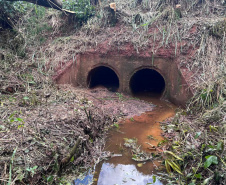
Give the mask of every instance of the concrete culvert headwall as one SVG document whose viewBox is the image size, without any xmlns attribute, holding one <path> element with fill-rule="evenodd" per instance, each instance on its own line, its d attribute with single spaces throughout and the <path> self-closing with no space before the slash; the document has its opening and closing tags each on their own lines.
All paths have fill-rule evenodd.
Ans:
<svg viewBox="0 0 226 185">
<path fill-rule="evenodd" d="M 93 88 L 99 86 L 103 86 L 105 87 L 109 90 L 114 92 L 118 90 L 119 86 L 119 79 L 115 72 L 110 68 L 109 67 L 101 66 L 93 69 L 89 72 L 87 82 L 89 88 Z"/>
<path fill-rule="evenodd" d="M 131 78 L 130 83 L 130 87 L 131 91 L 133 94 L 142 93 L 149 93 L 157 95 L 157 94 L 161 96 L 165 89 L 165 81 L 161 74 L 155 70 L 153 69 L 142 69 L 134 73 L 134 74 Z"/>
<path fill-rule="evenodd" d="M 72 84 L 76 86 L 93 88 L 99 86 L 104 86 L 109 90 L 114 92 L 114 91 L 137 95 L 141 94 L 150 96 L 151 95 L 157 96 L 170 101 L 175 104 L 184 106 L 192 94 L 184 77 L 181 72 L 182 68 L 178 68 L 176 61 L 171 58 L 152 58 L 130 57 L 108 55 L 86 54 L 78 56 L 76 62 L 71 61 L 71 65 L 65 68 L 64 72 L 59 71 L 58 74 L 57 83 L 62 84 Z"/>
</svg>

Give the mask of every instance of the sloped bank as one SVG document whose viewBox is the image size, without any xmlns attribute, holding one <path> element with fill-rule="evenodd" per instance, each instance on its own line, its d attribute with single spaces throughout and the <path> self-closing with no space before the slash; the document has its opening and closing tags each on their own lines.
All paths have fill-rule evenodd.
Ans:
<svg viewBox="0 0 226 185">
<path fill-rule="evenodd" d="M 63 183 L 68 182 L 68 179 L 60 178 L 65 172 L 73 174 L 78 172 L 78 166 L 82 166 L 88 168 L 94 164 L 96 159 L 101 156 L 101 149 L 104 143 L 105 131 L 113 122 L 114 117 L 105 115 L 94 106 L 80 95 L 71 91 L 59 91 L 53 92 L 57 89 L 52 89 L 51 96 L 46 100 L 39 95 L 36 96 L 38 103 L 35 107 L 29 99 L 23 101 L 23 94 L 17 95 L 17 100 L 10 96 L 14 100 L 7 101 L 9 95 L 5 95 L 1 100 L 3 103 L 1 109 L 2 118 L 0 122 L 0 149 L 0 171 L 1 181 L 4 185 L 8 182 L 12 183 L 21 184 L 27 183 L 32 184 L 42 184 Z M 26 96 L 31 97 L 28 93 Z M 73 152 L 73 147 L 75 147 Z"/>
</svg>

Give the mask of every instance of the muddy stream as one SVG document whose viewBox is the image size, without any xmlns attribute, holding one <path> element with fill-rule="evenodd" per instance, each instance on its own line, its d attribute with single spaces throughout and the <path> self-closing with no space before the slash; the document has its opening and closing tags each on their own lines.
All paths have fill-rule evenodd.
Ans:
<svg viewBox="0 0 226 185">
<path fill-rule="evenodd" d="M 148 96 L 144 94 L 137 94 L 136 98 L 150 102 L 156 106 L 152 111 L 148 111 L 140 115 L 136 116 L 132 118 L 126 119 L 119 121 L 118 128 L 110 130 L 108 137 L 105 147 L 105 151 L 113 153 L 112 157 L 99 163 L 95 168 L 94 174 L 90 173 L 82 180 L 76 180 L 73 182 L 77 185 L 78 184 L 89 184 L 93 181 L 92 185 L 145 185 L 153 182 L 153 175 L 155 175 L 158 168 L 161 162 L 154 160 L 140 161 L 136 161 L 131 158 L 135 155 L 134 154 L 129 147 L 124 146 L 125 138 L 130 139 L 136 139 L 137 143 L 137 146 L 140 146 L 140 150 L 143 151 L 151 156 L 151 153 L 155 152 L 152 146 L 157 146 L 158 143 L 164 139 L 161 134 L 160 122 L 165 120 L 170 117 L 174 116 L 175 112 L 176 106 L 166 101 L 160 100 L 160 96 Z M 154 184 L 156 185 L 165 184 L 157 179 Z"/>
</svg>

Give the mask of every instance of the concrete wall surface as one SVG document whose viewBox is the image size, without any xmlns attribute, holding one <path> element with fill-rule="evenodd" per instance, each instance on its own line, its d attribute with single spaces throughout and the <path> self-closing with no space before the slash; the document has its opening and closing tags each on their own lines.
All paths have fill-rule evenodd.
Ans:
<svg viewBox="0 0 226 185">
<path fill-rule="evenodd" d="M 168 100 L 175 104 L 184 106 L 189 99 L 192 95 L 186 82 L 182 75 L 173 59 L 159 58 L 124 57 L 122 56 L 101 56 L 93 54 L 84 54 L 79 56 L 79 60 L 64 72 L 57 80 L 58 83 L 70 83 L 76 86 L 88 87 L 89 82 L 88 78 L 90 71 L 98 67 L 103 66 L 107 67 L 111 69 L 115 72 L 119 79 L 119 87 L 118 91 L 126 93 L 131 95 L 130 80 L 133 75 L 140 70 L 145 69 L 152 69 L 158 72 L 164 78 L 165 82 L 165 89 L 162 96 L 163 98 Z"/>
</svg>

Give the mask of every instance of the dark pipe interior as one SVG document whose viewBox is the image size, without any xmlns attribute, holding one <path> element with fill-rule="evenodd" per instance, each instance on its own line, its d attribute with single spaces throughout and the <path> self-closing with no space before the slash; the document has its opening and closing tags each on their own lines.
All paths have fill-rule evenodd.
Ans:
<svg viewBox="0 0 226 185">
<path fill-rule="evenodd" d="M 119 86 L 119 80 L 116 74 L 113 70 L 109 68 L 104 66 L 100 66 L 100 67 L 95 68 L 92 70 L 90 72 L 88 76 L 88 86 L 89 88 L 93 88 L 97 86 L 103 86 L 107 88 L 109 90 L 114 92 L 118 90 Z"/>
<path fill-rule="evenodd" d="M 130 87 L 133 94 L 144 93 L 156 94 L 161 95 L 163 92 L 165 88 L 165 83 L 164 79 L 161 75 L 161 74 L 156 71 L 152 69 L 142 69 L 138 71 L 132 76 L 132 77 L 130 81 Z"/>
</svg>

